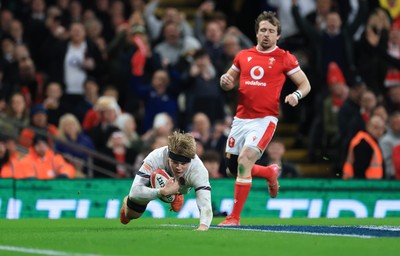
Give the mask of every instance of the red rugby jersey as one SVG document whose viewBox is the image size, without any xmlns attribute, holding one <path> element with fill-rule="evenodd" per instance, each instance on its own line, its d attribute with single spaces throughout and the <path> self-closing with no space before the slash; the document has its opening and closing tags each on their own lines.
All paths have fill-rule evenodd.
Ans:
<svg viewBox="0 0 400 256">
<path fill-rule="evenodd" d="M 258 51 L 255 47 L 238 52 L 235 58 L 232 67 L 235 71 L 240 72 L 240 82 L 237 111 L 235 116 L 245 119 L 261 118 L 267 116 L 273 116 L 278 117 L 279 111 L 279 100 L 281 91 L 287 75 L 290 75 L 300 70 L 296 57 L 289 52 L 277 47 L 272 50 L 263 52 Z"/>
</svg>

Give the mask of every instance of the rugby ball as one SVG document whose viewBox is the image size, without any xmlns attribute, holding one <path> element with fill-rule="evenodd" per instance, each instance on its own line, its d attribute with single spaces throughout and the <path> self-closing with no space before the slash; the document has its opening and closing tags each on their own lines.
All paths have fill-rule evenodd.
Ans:
<svg viewBox="0 0 400 256">
<path fill-rule="evenodd" d="M 162 188 L 166 185 L 167 181 L 171 178 L 167 172 L 165 170 L 161 169 L 156 169 L 158 170 L 153 171 L 150 177 L 150 181 L 152 188 Z M 161 196 L 160 199 L 165 202 L 168 203 L 170 203 L 174 201 L 175 199 L 175 195 L 170 195 L 168 196 Z"/>
</svg>

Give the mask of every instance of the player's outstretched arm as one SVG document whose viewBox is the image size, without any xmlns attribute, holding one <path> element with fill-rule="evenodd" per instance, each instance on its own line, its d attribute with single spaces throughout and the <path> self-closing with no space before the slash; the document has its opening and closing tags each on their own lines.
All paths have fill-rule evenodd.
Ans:
<svg viewBox="0 0 400 256">
<path fill-rule="evenodd" d="M 199 226 L 197 230 L 202 231 L 207 231 L 211 223 L 213 216 L 212 208 L 211 203 L 211 193 L 209 189 L 201 189 L 197 191 L 196 192 L 196 202 L 198 206 L 200 213 L 200 222 Z"/>
</svg>

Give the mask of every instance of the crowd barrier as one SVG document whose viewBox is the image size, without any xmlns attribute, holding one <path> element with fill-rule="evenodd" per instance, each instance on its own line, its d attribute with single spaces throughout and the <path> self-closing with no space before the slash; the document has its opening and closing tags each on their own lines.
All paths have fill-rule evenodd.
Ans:
<svg viewBox="0 0 400 256">
<path fill-rule="evenodd" d="M 341 180 L 311 179 L 292 179 L 280 180 L 281 188 L 278 198 L 272 199 L 268 196 L 266 181 L 259 179 L 253 179 L 253 185 L 242 213 L 242 218 L 248 217 L 273 218 L 338 218 L 345 217 L 362 218 L 371 217 L 375 218 L 400 217 L 400 182 L 396 181 L 354 180 L 345 181 Z M 43 218 L 55 219 L 62 218 L 118 218 L 123 197 L 129 192 L 133 180 L 109 179 L 43 180 L 24 180 L 0 179 L 0 219 Z M 199 218 L 199 213 L 196 203 L 194 191 L 191 191 L 185 198 L 183 209 L 178 213 L 171 212 L 168 204 L 158 200 L 150 202 L 143 217 L 162 218 L 166 217 L 185 218 Z M 212 179 L 211 183 L 214 214 L 230 213 L 233 202 L 234 179 Z"/>
</svg>

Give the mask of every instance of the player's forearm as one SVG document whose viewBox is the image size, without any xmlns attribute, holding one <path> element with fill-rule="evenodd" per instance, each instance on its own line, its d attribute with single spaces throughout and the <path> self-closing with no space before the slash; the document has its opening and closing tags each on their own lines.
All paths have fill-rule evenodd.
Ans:
<svg viewBox="0 0 400 256">
<path fill-rule="evenodd" d="M 151 188 L 144 186 L 139 185 L 137 186 L 132 186 L 129 195 L 130 198 L 134 198 L 138 200 L 143 200 L 148 201 L 156 199 L 160 197 L 161 196 L 160 189 Z"/>
<path fill-rule="evenodd" d="M 202 224 L 208 227 L 209 227 L 211 223 L 213 217 L 213 213 L 211 203 L 211 194 L 209 190 L 200 190 L 196 192 L 196 200 L 200 213 L 200 224 L 199 229 Z"/>
<path fill-rule="evenodd" d="M 309 82 L 308 79 L 306 79 L 302 81 L 299 85 L 296 91 L 300 93 L 300 99 L 303 98 L 308 95 L 311 90 L 311 87 Z"/>
</svg>

